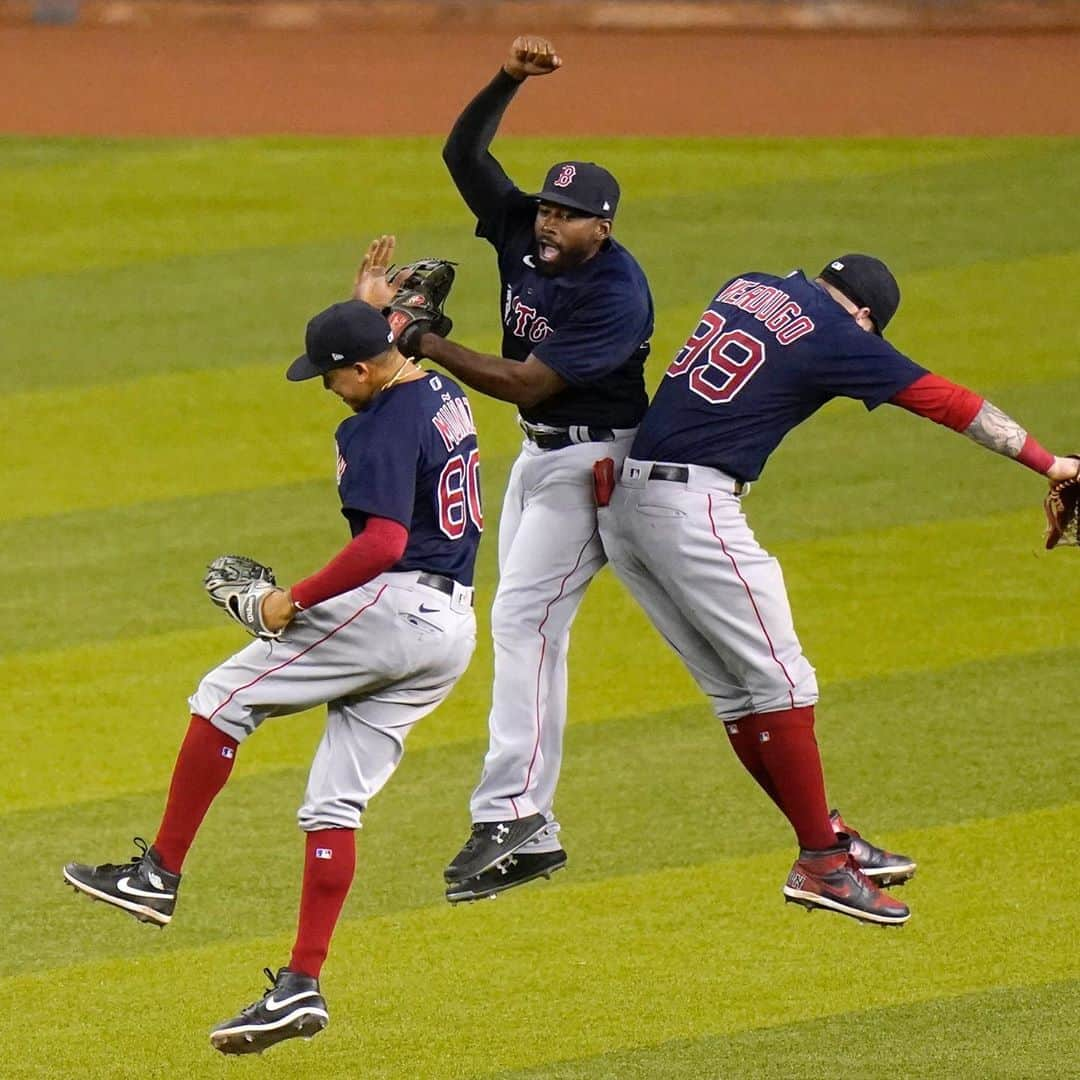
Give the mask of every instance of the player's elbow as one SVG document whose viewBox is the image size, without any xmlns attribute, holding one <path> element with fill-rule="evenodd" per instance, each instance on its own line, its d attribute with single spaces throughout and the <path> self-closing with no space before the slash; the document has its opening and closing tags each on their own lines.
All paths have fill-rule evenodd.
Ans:
<svg viewBox="0 0 1080 1080">
<path fill-rule="evenodd" d="M 516 388 L 513 403 L 523 408 L 534 408 L 540 404 L 549 397 L 550 393 L 535 386 L 524 384 Z"/>
<path fill-rule="evenodd" d="M 513 399 L 515 403 L 524 408 L 532 408 L 540 404 L 564 388 L 567 384 L 558 374 L 534 355 L 530 355 L 525 362 L 515 365 L 512 370 L 516 393 Z"/>
<path fill-rule="evenodd" d="M 470 161 L 468 151 L 461 139 L 455 136 L 455 132 L 451 132 L 442 149 L 442 159 L 452 177 L 456 178 L 469 168 Z"/>
</svg>

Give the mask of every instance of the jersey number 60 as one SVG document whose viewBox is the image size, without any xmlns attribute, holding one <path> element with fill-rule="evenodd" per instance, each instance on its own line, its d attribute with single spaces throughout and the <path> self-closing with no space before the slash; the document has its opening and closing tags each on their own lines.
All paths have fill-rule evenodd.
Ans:
<svg viewBox="0 0 1080 1080">
<path fill-rule="evenodd" d="M 451 540 L 460 540 L 466 530 L 469 520 L 482 532 L 483 522 L 479 475 L 479 450 L 473 449 L 469 454 L 467 460 L 460 454 L 451 457 L 445 465 L 439 478 L 438 495 L 440 530 Z"/>
<path fill-rule="evenodd" d="M 725 332 L 725 318 L 717 312 L 706 310 L 698 327 L 678 353 L 666 372 L 667 377 L 677 377 L 689 371 L 689 389 L 713 405 L 731 401 L 743 388 L 765 361 L 765 346 L 762 341 L 740 329 Z"/>
</svg>

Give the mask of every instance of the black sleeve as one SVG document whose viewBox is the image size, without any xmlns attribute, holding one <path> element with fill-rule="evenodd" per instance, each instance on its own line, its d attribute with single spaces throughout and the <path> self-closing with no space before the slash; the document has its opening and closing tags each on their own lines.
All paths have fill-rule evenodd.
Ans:
<svg viewBox="0 0 1080 1080">
<path fill-rule="evenodd" d="M 443 149 L 443 158 L 454 182 L 467 205 L 482 225 L 500 216 L 508 197 L 517 189 L 488 149 L 506 109 L 521 84 L 500 69 L 499 73 L 466 107 L 455 123 Z"/>
</svg>

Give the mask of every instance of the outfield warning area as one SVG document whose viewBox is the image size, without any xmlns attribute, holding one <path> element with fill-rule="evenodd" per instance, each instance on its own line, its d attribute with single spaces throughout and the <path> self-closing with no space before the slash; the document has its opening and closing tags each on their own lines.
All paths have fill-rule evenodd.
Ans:
<svg viewBox="0 0 1080 1080">
<path fill-rule="evenodd" d="M 1079 33 L 776 32 L 719 30 L 634 32 L 569 28 L 551 33 L 566 62 L 562 71 L 522 94 L 505 126 L 505 134 L 734 136 L 1073 135 L 1080 133 Z M 411 32 L 403 50 L 399 31 L 355 28 L 282 30 L 234 22 L 218 24 L 197 21 L 140 24 L 0 25 L 0 54 L 4 55 L 5 93 L 0 101 L 0 132 L 27 135 L 219 136 L 276 134 L 359 135 L 438 135 L 446 132 L 486 66 L 495 74 L 514 32 L 473 26 Z"/>
</svg>

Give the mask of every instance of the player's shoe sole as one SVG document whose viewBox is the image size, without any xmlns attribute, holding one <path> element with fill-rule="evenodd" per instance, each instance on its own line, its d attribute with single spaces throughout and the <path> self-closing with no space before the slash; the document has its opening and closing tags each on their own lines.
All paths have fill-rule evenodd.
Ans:
<svg viewBox="0 0 1080 1080">
<path fill-rule="evenodd" d="M 260 1053 L 280 1042 L 295 1038 L 311 1039 L 328 1025 L 329 1017 L 326 1002 L 322 996 L 317 978 L 283 968 L 275 974 L 268 969 L 264 969 L 272 984 L 260 1000 L 243 1009 L 239 1015 L 221 1023 L 210 1032 L 210 1042 L 215 1049 L 228 1055 Z"/>
<path fill-rule="evenodd" d="M 519 851 L 507 857 L 480 875 L 448 886 L 446 892 L 446 899 L 452 904 L 496 897 L 500 893 L 540 878 L 547 879 L 567 865 L 566 852 L 560 849 L 553 852 L 528 853 Z"/>
<path fill-rule="evenodd" d="M 276 1022 L 245 1025 L 214 1031 L 209 1038 L 214 1048 L 225 1054 L 260 1053 L 276 1044 L 291 1038 L 310 1039 L 327 1027 L 329 1015 L 323 1010 L 310 1009 L 280 1019 Z"/>
<path fill-rule="evenodd" d="M 846 906 L 841 902 L 815 893 L 801 892 L 785 886 L 783 890 L 786 902 L 803 906 L 808 910 L 828 910 L 843 914 L 860 921 L 886 926 L 902 926 L 910 919 L 910 911 L 900 916 L 884 915 Z"/>
<path fill-rule="evenodd" d="M 145 905 L 101 891 L 80 880 L 65 866 L 63 873 L 65 881 L 78 891 L 96 900 L 100 900 L 128 913 L 139 921 L 163 927 L 171 921 L 172 916 L 155 910 Z"/>
</svg>

